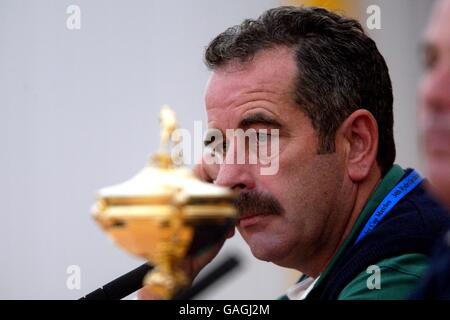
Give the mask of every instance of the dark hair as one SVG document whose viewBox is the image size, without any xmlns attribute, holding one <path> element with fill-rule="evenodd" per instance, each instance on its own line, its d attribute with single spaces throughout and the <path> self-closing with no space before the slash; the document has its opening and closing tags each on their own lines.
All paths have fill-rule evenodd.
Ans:
<svg viewBox="0 0 450 320">
<path fill-rule="evenodd" d="M 358 21 L 330 12 L 322 8 L 284 6 L 268 10 L 255 20 L 247 19 L 239 25 L 229 28 L 214 39 L 207 48 L 205 54 L 205 61 L 208 67 L 213 70 L 234 60 L 244 63 L 252 59 L 258 51 L 279 46 L 291 47 L 295 52 L 298 68 L 298 82 L 296 86 L 295 101 L 310 118 L 319 138 L 319 153 L 335 152 L 335 133 L 342 123 L 352 112 L 362 108 L 371 112 L 377 121 L 379 130 L 379 145 L 377 160 L 384 175 L 394 163 L 396 153 L 393 132 L 393 100 L 392 87 L 387 65 L 373 40 L 367 36 Z"/>
</svg>

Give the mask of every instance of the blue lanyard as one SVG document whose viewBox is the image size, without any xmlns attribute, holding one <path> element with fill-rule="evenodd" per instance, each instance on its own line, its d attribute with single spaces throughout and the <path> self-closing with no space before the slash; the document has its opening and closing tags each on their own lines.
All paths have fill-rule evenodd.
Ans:
<svg viewBox="0 0 450 320">
<path fill-rule="evenodd" d="M 377 226 L 378 224 L 391 209 L 403 198 L 418 185 L 424 180 L 414 169 L 409 175 L 397 184 L 383 200 L 378 206 L 366 224 L 354 244 L 356 244 Z"/>
</svg>

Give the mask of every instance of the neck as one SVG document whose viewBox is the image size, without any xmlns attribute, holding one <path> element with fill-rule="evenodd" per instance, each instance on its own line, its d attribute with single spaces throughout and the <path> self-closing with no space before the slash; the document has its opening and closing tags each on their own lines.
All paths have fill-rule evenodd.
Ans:
<svg viewBox="0 0 450 320">
<path fill-rule="evenodd" d="M 345 204 L 342 211 L 332 213 L 347 217 L 337 224 L 336 221 L 332 218 L 327 229 L 329 236 L 325 242 L 324 248 L 320 249 L 321 254 L 310 261 L 313 262 L 308 269 L 302 268 L 303 272 L 315 278 L 321 274 L 338 251 L 351 232 L 354 226 L 356 221 L 371 195 L 381 181 L 381 172 L 377 166 L 370 173 L 367 179 L 362 182 L 354 184 L 353 185 L 350 192 L 341 196 L 341 199 L 354 199 L 346 207 Z"/>
</svg>

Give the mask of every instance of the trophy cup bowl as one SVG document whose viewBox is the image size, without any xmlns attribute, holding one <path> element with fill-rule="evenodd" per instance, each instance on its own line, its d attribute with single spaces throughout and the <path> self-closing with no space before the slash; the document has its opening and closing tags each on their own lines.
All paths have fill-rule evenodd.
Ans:
<svg viewBox="0 0 450 320">
<path fill-rule="evenodd" d="M 176 128 L 174 114 L 167 106 L 161 110 L 161 150 L 146 167 L 128 181 L 102 189 L 98 192 L 97 199 L 92 211 L 95 219 L 102 228 L 117 245 L 133 255 L 145 258 L 155 267 L 143 280 L 143 284 L 163 298 L 170 299 L 188 284 L 187 276 L 180 267 L 180 263 L 188 256 L 195 256 L 225 238 L 226 233 L 235 226 L 236 210 L 233 204 L 236 195 L 229 189 L 198 180 L 189 168 L 175 166 L 168 150 L 168 141 L 177 142 L 174 134 Z"/>
</svg>

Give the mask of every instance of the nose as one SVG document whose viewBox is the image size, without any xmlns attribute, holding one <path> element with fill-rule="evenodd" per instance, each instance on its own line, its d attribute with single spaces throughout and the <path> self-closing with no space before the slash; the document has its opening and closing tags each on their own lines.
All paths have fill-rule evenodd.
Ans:
<svg viewBox="0 0 450 320">
<path fill-rule="evenodd" d="M 430 111 L 437 112 L 450 112 L 450 62 L 445 65 L 438 66 L 428 72 L 424 79 L 422 86 L 422 102 L 423 106 Z"/>
<path fill-rule="evenodd" d="M 235 144 L 231 142 L 229 150 L 226 152 L 224 161 L 218 166 L 216 173 L 216 177 L 213 181 L 218 185 L 228 187 L 236 191 L 241 191 L 250 190 L 255 188 L 255 182 L 251 167 L 252 165 L 246 163 L 242 164 L 238 163 L 235 158 Z"/>
</svg>

